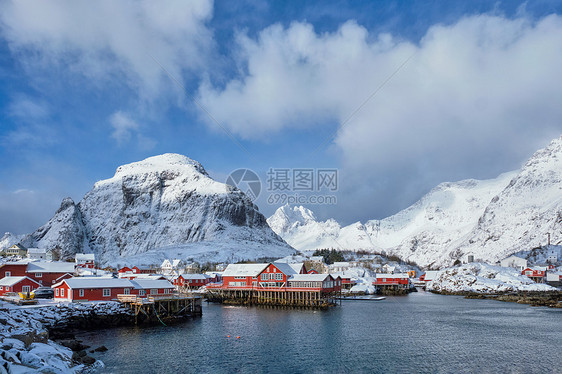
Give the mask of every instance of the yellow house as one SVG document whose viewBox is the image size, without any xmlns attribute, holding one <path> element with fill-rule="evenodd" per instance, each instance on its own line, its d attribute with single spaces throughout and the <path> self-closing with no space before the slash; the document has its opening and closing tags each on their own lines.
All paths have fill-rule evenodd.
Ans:
<svg viewBox="0 0 562 374">
<path fill-rule="evenodd" d="M 8 256 L 18 256 L 23 257 L 27 256 L 27 249 L 23 246 L 19 244 L 15 244 L 10 247 L 6 249 L 3 251 L 3 255 Z"/>
</svg>

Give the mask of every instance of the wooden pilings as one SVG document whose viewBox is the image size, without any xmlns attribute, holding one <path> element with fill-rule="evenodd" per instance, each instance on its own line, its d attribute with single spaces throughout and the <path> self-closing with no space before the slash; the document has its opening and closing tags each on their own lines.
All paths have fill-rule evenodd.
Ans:
<svg viewBox="0 0 562 374">
<path fill-rule="evenodd" d="M 207 290 L 207 300 L 214 302 L 250 305 L 270 305 L 283 306 L 304 307 L 323 308 L 337 305 L 338 292 L 323 292 L 315 290 L 311 291 L 297 291 L 262 289 L 240 290 L 218 289 Z"/>
<path fill-rule="evenodd" d="M 124 304 L 129 305 L 134 314 L 136 324 L 146 322 L 150 323 L 159 321 L 163 323 L 167 321 L 198 316 L 202 315 L 202 296 L 180 295 L 163 295 L 158 297 L 150 296 L 146 298 L 142 298 L 132 295 L 118 295 L 118 300 Z"/>
</svg>

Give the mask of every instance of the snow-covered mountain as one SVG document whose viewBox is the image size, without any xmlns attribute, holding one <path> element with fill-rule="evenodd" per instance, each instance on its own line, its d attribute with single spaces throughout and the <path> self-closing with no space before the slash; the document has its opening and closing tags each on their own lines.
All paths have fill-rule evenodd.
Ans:
<svg viewBox="0 0 562 374">
<path fill-rule="evenodd" d="M 477 259 L 495 261 L 509 254 L 538 246 L 546 242 L 546 233 L 550 232 L 554 243 L 562 242 L 562 136 L 552 141 L 549 146 L 535 153 L 520 171 L 502 174 L 496 179 L 482 181 L 472 180 L 440 184 L 412 206 L 390 217 L 380 220 L 370 220 L 363 224 L 359 222 L 341 228 L 335 220 L 318 221 L 310 210 L 302 207 L 282 206 L 267 220 L 271 227 L 291 245 L 300 250 L 310 250 L 318 248 L 362 249 L 396 254 L 402 258 L 414 261 L 421 266 L 445 266 L 472 253 Z"/>
<path fill-rule="evenodd" d="M 24 235 L 15 235 L 9 232 L 6 232 L 0 239 L 0 250 L 11 247 L 12 245 L 17 244 L 23 239 Z"/>
<path fill-rule="evenodd" d="M 77 205 L 70 198 L 64 200 L 52 219 L 22 241 L 24 245 L 45 248 L 60 247 L 63 255 L 67 257 L 79 252 L 94 252 L 99 260 L 104 263 L 158 261 L 167 256 L 198 260 L 251 259 L 268 256 L 281 257 L 294 253 L 294 249 L 288 245 L 269 228 L 264 217 L 246 195 L 238 189 L 211 179 L 200 163 L 178 154 L 164 154 L 119 167 L 112 178 L 97 182 Z"/>
</svg>

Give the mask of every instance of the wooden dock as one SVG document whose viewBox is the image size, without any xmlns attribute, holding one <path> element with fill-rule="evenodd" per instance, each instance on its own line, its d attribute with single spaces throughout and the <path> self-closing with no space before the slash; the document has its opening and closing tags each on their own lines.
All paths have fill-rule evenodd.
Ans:
<svg viewBox="0 0 562 374">
<path fill-rule="evenodd" d="M 328 293 L 319 291 L 290 291 L 286 289 L 278 290 L 271 289 L 267 290 L 252 289 L 246 290 L 216 289 L 207 289 L 207 300 L 213 302 L 217 302 L 229 304 L 256 305 L 288 306 L 295 307 L 301 307 L 324 308 L 337 305 L 337 301 L 341 295 L 339 292 L 332 292 Z"/>
<path fill-rule="evenodd" d="M 129 306 L 133 312 L 135 317 L 135 324 L 142 323 L 147 323 L 160 322 L 163 324 L 170 321 L 194 317 L 202 315 L 202 296 L 187 294 L 157 295 L 150 295 L 146 297 L 139 297 L 136 295 L 127 295 L 121 294 L 117 295 L 118 301 Z"/>
</svg>

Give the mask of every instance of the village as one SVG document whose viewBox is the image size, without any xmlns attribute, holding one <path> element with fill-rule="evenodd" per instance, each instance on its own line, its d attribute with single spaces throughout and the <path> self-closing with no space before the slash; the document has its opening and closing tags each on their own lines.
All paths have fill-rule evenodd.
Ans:
<svg viewBox="0 0 562 374">
<path fill-rule="evenodd" d="M 417 267 L 397 261 L 389 261 L 378 255 L 363 253 L 348 255 L 350 261 L 335 261 L 328 264 L 325 257 L 317 255 L 305 255 L 290 256 L 270 262 L 257 263 L 215 264 L 214 269 L 202 272 L 199 264 L 185 262 L 178 259 L 166 259 L 160 265 L 142 266 L 122 266 L 118 268 L 101 268 L 97 266 L 94 254 L 76 254 L 73 262 L 55 261 L 51 250 L 26 248 L 18 243 L 1 251 L 3 258 L 0 267 L 0 300 L 21 305 L 35 304 L 40 297 L 52 297 L 55 302 L 119 301 L 137 309 L 135 313 L 146 313 L 147 306 L 162 301 L 194 299 L 233 304 L 295 306 L 323 308 L 336 305 L 346 297 L 371 294 L 394 295 L 404 295 L 427 287 L 443 271 L 437 270 L 420 271 Z M 560 287 L 562 276 L 557 251 L 551 250 L 547 254 L 542 265 L 530 264 L 528 260 L 520 256 L 512 255 L 495 264 L 501 268 L 516 269 L 521 276 L 536 283 Z M 463 263 L 468 264 L 476 262 L 469 255 Z M 200 313 L 200 301 L 193 306 Z"/>
</svg>

